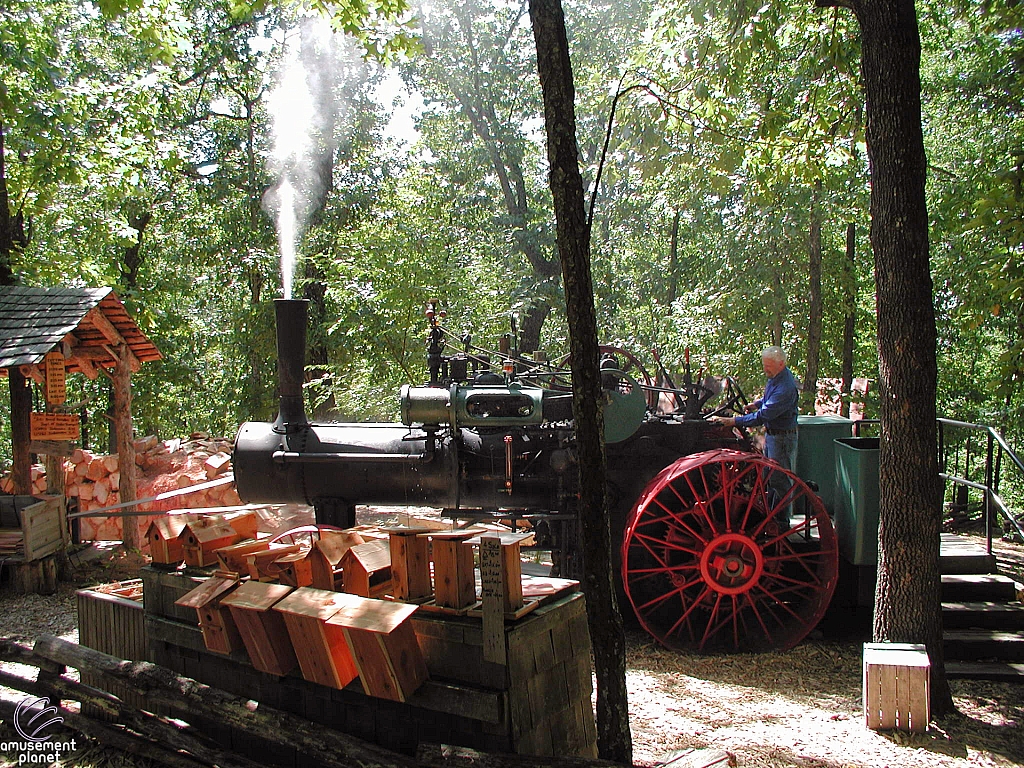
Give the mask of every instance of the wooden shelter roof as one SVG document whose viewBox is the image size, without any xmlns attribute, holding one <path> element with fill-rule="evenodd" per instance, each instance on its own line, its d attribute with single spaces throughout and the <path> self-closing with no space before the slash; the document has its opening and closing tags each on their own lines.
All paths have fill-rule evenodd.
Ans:
<svg viewBox="0 0 1024 768">
<path fill-rule="evenodd" d="M 13 366 L 35 366 L 42 362 L 46 354 L 56 349 L 64 353 L 68 372 L 81 372 L 94 379 L 97 365 L 109 369 L 117 364 L 110 347 L 125 342 L 132 353 L 133 370 L 139 363 L 160 360 L 162 355 L 131 318 L 112 288 L 41 288 L 14 286 L 0 286 L 0 375 L 6 375 L 7 369 Z"/>
</svg>

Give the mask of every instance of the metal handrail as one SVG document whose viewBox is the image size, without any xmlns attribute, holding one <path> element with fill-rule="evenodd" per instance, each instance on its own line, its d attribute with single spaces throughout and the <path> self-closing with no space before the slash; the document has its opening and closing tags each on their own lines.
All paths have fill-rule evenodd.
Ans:
<svg viewBox="0 0 1024 768">
<path fill-rule="evenodd" d="M 984 495 L 984 512 L 988 554 L 991 554 L 993 534 L 993 509 L 997 509 L 1014 528 L 1020 536 L 1024 539 L 1024 524 L 1016 518 L 998 492 L 999 471 L 993 460 L 997 444 L 1000 450 L 1000 457 L 1005 454 L 1024 477 L 1024 463 L 994 427 L 941 417 L 936 420 L 938 427 L 938 450 L 940 462 L 944 457 L 945 433 L 943 427 L 947 426 L 956 428 L 983 431 L 987 437 L 985 469 L 985 483 L 979 483 L 944 472 L 939 472 L 939 477 L 945 481 L 982 491 Z M 877 419 L 854 421 L 854 436 L 860 436 L 860 427 L 865 424 L 875 425 L 881 422 Z"/>
</svg>

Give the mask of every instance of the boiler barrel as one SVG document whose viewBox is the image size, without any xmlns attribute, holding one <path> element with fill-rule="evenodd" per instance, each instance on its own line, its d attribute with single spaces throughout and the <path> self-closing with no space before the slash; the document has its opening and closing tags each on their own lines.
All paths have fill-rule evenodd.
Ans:
<svg viewBox="0 0 1024 768">
<path fill-rule="evenodd" d="M 311 425 L 286 435 L 272 423 L 250 422 L 242 425 L 237 435 L 233 457 L 233 467 L 238 494 L 244 503 L 295 503 L 314 504 L 320 499 L 340 499 L 352 504 L 378 504 L 387 505 L 418 504 L 452 508 L 457 503 L 456 456 L 449 442 L 438 440 L 434 451 L 428 451 L 426 440 L 410 438 L 410 427 L 396 424 L 325 424 Z"/>
</svg>

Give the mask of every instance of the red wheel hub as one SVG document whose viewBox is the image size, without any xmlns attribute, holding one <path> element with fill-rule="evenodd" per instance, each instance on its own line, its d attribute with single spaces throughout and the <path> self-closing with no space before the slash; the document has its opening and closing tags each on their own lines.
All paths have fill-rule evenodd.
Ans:
<svg viewBox="0 0 1024 768">
<path fill-rule="evenodd" d="M 756 585 L 763 571 L 764 559 L 760 548 L 747 536 L 740 534 L 725 534 L 716 538 L 705 547 L 700 559 L 700 572 L 704 582 L 717 592 L 733 595 L 740 594 L 748 591 Z"/>
</svg>

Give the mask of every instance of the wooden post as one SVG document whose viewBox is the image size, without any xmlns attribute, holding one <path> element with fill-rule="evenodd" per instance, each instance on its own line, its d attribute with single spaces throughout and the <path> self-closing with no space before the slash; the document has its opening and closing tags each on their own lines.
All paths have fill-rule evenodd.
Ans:
<svg viewBox="0 0 1024 768">
<path fill-rule="evenodd" d="M 11 428 L 13 448 L 13 462 L 12 471 L 13 493 L 17 495 L 31 495 L 31 460 L 29 448 L 31 440 L 30 435 L 30 416 L 32 408 L 32 395 L 28 380 L 19 367 L 13 366 L 8 369 L 11 407 Z"/>
<path fill-rule="evenodd" d="M 119 456 L 121 471 L 119 494 L 122 502 L 131 502 L 137 499 L 137 487 L 135 471 L 135 453 L 133 435 L 131 408 L 131 360 L 133 356 L 126 342 L 113 346 L 117 356 L 117 363 L 114 368 L 112 378 L 114 405 L 114 426 L 117 438 L 117 452 Z M 141 549 L 141 539 L 136 518 L 130 516 L 122 517 L 123 535 L 123 545 L 127 551 Z M 137 508 L 133 505 L 125 508 L 124 512 L 134 512 Z"/>
</svg>

